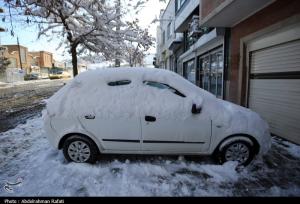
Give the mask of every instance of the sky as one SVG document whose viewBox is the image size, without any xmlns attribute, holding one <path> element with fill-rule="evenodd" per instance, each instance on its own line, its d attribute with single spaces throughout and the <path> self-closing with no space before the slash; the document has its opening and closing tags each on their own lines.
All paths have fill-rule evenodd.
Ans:
<svg viewBox="0 0 300 204">
<path fill-rule="evenodd" d="M 27 47 L 31 51 L 39 51 L 41 50 L 51 52 L 54 54 L 54 59 L 58 61 L 62 61 L 70 59 L 69 52 L 64 52 L 64 48 L 57 49 L 59 44 L 60 40 L 56 39 L 49 41 L 49 39 L 42 37 L 41 39 L 37 39 L 38 30 L 36 26 L 29 26 L 25 23 L 22 25 L 13 22 L 13 25 L 15 36 L 11 36 L 10 29 L 11 27 L 9 23 L 8 9 L 5 8 L 5 14 L 0 15 L 1 19 L 6 14 L 6 19 L 4 24 L 0 18 L 0 27 L 5 27 L 3 28 L 10 30 L 7 32 L 0 32 L 0 44 L 17 44 L 17 35 L 19 39 L 20 45 Z M 166 8 L 166 3 L 162 2 L 158 0 L 149 0 L 144 6 L 141 10 L 138 15 L 131 15 L 127 18 L 138 18 L 140 22 L 140 26 L 144 28 L 149 27 L 149 31 L 152 36 L 156 38 L 156 30 L 157 24 L 150 24 L 154 19 L 159 16 L 160 10 Z M 151 53 L 155 53 L 155 47 L 153 47 L 147 52 Z M 4 7 L 1 1 L 0 6 Z"/>
</svg>

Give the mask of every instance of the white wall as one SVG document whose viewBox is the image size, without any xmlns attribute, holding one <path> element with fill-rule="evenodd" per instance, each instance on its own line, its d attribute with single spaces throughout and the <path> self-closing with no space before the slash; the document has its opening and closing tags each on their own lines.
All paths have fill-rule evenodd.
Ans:
<svg viewBox="0 0 300 204">
<path fill-rule="evenodd" d="M 177 14 L 175 22 L 175 30 L 177 30 L 191 14 L 199 5 L 200 1 L 198 0 L 187 0 L 186 5 L 185 4 L 181 11 Z M 175 13 L 175 9 L 174 7 L 174 11 Z"/>
<path fill-rule="evenodd" d="M 170 67 L 170 63 L 171 63 L 169 59 L 173 54 L 169 49 L 170 44 L 174 41 L 179 39 L 183 37 L 183 33 L 175 33 L 175 0 L 170 0 L 165 10 L 160 16 L 160 26 L 158 27 L 157 38 L 157 56 L 158 60 L 162 63 L 159 64 L 167 64 L 167 69 L 171 68 Z M 165 32 L 165 41 L 163 44 L 162 33 Z M 168 26 L 170 23 L 170 34 L 168 37 Z M 165 57 L 161 56 L 164 51 L 166 53 Z M 163 63 L 166 59 L 167 63 Z"/>
<path fill-rule="evenodd" d="M 170 0 L 165 10 L 160 17 L 160 23 L 161 35 L 165 30 L 165 43 L 163 44 L 161 44 L 161 50 L 163 53 L 163 51 L 168 49 L 168 46 L 172 41 L 174 37 L 174 31 L 175 5 L 175 0 Z M 171 22 L 170 31 L 170 37 L 168 40 L 167 30 L 168 26 Z M 161 39 L 162 42 L 162 37 L 160 37 Z"/>
<path fill-rule="evenodd" d="M 24 79 L 25 71 L 18 68 L 7 68 L 5 72 L 0 75 L 0 81 L 3 82 L 14 83 L 12 82 L 24 81 Z"/>
</svg>

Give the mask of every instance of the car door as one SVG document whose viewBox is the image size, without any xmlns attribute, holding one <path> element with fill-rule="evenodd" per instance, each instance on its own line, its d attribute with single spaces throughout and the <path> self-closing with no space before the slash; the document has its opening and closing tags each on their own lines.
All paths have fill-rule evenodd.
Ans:
<svg viewBox="0 0 300 204">
<path fill-rule="evenodd" d="M 97 107 L 95 112 L 88 112 L 81 116 L 80 120 L 85 129 L 97 137 L 102 145 L 105 151 L 117 152 L 124 151 L 140 151 L 141 147 L 140 140 L 141 142 L 141 133 L 139 111 L 135 109 L 136 99 L 134 96 L 135 85 L 131 83 L 131 80 L 118 80 L 116 81 L 111 81 L 107 83 L 106 91 L 99 100 L 103 100 L 108 101 L 101 107 Z"/>
<path fill-rule="evenodd" d="M 142 139 L 142 150 L 145 152 L 178 153 L 188 153 L 205 151 L 209 145 L 211 125 L 209 119 L 198 115 L 193 115 L 191 111 L 192 107 L 189 98 L 182 93 L 167 84 L 151 81 L 144 81 L 144 90 L 145 96 L 143 106 L 141 113 Z"/>
</svg>

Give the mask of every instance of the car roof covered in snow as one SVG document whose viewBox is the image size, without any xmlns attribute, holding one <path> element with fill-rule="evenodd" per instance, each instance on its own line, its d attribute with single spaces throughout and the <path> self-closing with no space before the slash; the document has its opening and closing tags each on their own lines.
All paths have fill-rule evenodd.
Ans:
<svg viewBox="0 0 300 204">
<path fill-rule="evenodd" d="M 145 81 L 145 80 L 158 82 L 167 84 L 174 88 L 175 88 L 184 93 L 187 94 L 191 92 L 195 92 L 204 96 L 209 97 L 214 97 L 212 94 L 196 86 L 178 74 L 174 72 L 168 70 L 155 68 L 133 67 L 124 67 L 120 68 L 101 68 L 87 71 L 80 74 L 76 77 L 74 81 L 79 81 L 83 82 L 94 80 L 98 82 L 102 81 L 106 83 L 118 80 L 126 80 L 130 79 L 133 82 L 137 82 L 139 83 Z"/>
<path fill-rule="evenodd" d="M 129 117 L 138 114 L 140 110 L 150 109 L 154 110 L 156 108 L 158 112 L 164 113 L 168 111 L 172 114 L 172 109 L 168 103 L 169 101 L 182 100 L 178 102 L 183 112 L 187 113 L 191 112 L 183 109 L 190 109 L 193 103 L 201 106 L 203 102 L 204 98 L 216 99 L 213 95 L 199 88 L 179 75 L 173 72 L 165 70 L 152 68 L 103 68 L 94 70 L 87 71 L 80 74 L 70 81 L 59 91 L 47 101 L 47 109 L 50 114 L 60 115 L 68 117 L 75 115 L 79 116 L 87 112 L 99 113 L 108 117 L 119 117 L 120 113 Z M 183 100 L 178 96 L 167 90 L 161 90 L 151 87 L 142 85 L 144 81 L 153 81 L 167 84 L 186 96 L 186 100 Z M 119 80 L 130 80 L 132 83 L 122 86 L 114 87 L 107 85 L 111 82 L 114 82 Z"/>
</svg>

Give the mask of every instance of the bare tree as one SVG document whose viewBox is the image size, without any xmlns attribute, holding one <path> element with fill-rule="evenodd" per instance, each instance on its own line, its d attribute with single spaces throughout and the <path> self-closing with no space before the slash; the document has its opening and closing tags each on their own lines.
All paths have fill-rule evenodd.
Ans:
<svg viewBox="0 0 300 204">
<path fill-rule="evenodd" d="M 148 30 L 146 29 L 143 30 L 139 29 L 138 23 L 138 19 L 137 19 L 131 23 L 129 23 L 129 25 L 132 30 L 136 30 L 139 34 L 138 35 L 139 40 L 136 42 L 130 41 L 126 43 L 126 49 L 125 56 L 124 60 L 128 62 L 131 67 L 136 66 L 138 65 L 136 64 L 142 65 L 145 56 L 145 52 L 153 45 L 154 38 L 150 36 Z"/>
<path fill-rule="evenodd" d="M 115 56 L 125 53 L 121 50 L 125 50 L 128 42 L 137 42 L 139 45 L 144 44 L 144 39 L 139 36 L 142 30 L 141 28 L 135 27 L 135 30 L 130 24 L 130 22 L 123 22 L 121 17 L 123 14 L 118 8 L 119 6 L 118 1 L 114 2 L 102 0 L 23 0 L 15 2 L 15 6 L 24 9 L 24 13 L 32 18 L 30 22 L 38 23 L 39 29 L 39 37 L 43 36 L 52 37 L 62 37 L 61 45 L 65 43 L 67 44 L 72 57 L 73 72 L 75 77 L 78 73 L 77 64 L 77 58 L 79 54 L 91 53 L 95 53 L 102 56 L 108 60 L 116 59 L 124 56 Z M 141 0 L 136 0 L 134 5 L 128 4 L 125 6 L 130 6 L 137 9 L 146 2 Z"/>
</svg>

